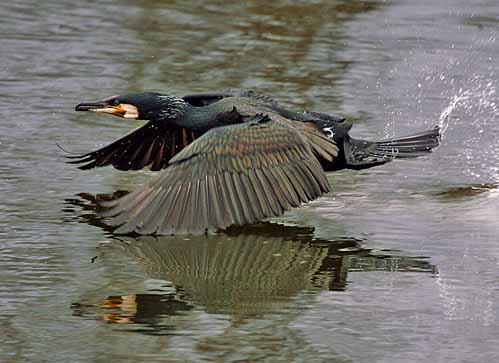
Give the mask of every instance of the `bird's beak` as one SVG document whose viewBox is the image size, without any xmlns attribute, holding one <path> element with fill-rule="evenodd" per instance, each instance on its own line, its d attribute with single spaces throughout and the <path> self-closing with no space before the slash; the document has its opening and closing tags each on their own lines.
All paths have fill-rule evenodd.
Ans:
<svg viewBox="0 0 499 363">
<path fill-rule="evenodd" d="M 119 117 L 128 118 L 138 119 L 138 110 L 136 106 L 129 104 L 122 103 L 117 105 L 111 105 L 105 101 L 100 101 L 98 102 L 87 102 L 78 104 L 75 109 L 77 111 L 85 111 L 105 113 L 114 115 Z"/>
<path fill-rule="evenodd" d="M 99 102 L 91 102 L 81 103 L 76 106 L 75 110 L 78 111 L 104 112 L 111 113 L 110 110 L 114 108 L 110 106 L 105 102 L 101 101 Z"/>
</svg>

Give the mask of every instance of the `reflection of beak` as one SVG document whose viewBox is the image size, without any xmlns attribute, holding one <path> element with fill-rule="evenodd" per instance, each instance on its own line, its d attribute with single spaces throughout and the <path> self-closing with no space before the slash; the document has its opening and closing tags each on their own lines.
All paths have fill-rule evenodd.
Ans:
<svg viewBox="0 0 499 363">
<path fill-rule="evenodd" d="M 105 113 L 114 115 L 119 117 L 130 118 L 138 119 L 138 111 L 136 107 L 130 104 L 120 104 L 116 106 L 110 105 L 104 101 L 97 102 L 93 102 L 81 103 L 76 106 L 75 111 L 85 111 Z"/>
<path fill-rule="evenodd" d="M 124 324 L 129 324 L 134 323 L 134 318 L 137 313 L 138 307 L 136 299 L 136 295 L 126 295 L 122 296 L 118 296 L 110 297 L 104 301 L 105 302 L 99 306 L 107 309 L 120 309 L 120 311 L 112 312 L 108 314 L 101 314 L 100 316 L 104 321 L 108 321 L 113 323 Z"/>
</svg>

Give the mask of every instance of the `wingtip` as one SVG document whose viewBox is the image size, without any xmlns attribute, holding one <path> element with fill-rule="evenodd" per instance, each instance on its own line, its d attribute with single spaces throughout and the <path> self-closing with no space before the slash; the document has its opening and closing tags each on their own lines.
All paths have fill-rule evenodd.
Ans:
<svg viewBox="0 0 499 363">
<path fill-rule="evenodd" d="M 59 154 L 59 156 L 70 160 L 66 160 L 65 163 L 70 164 L 79 164 L 87 162 L 92 160 L 92 158 L 89 158 L 90 154 L 91 153 L 88 153 L 82 154 L 70 151 L 61 146 L 59 143 L 55 142 L 55 144 L 59 150 L 60 150 L 67 154 L 71 154 L 72 155 L 67 155 Z M 86 168 L 89 164 L 78 167 L 80 169 L 85 170 Z"/>
<path fill-rule="evenodd" d="M 83 154 L 77 152 L 71 151 L 65 148 L 57 142 L 55 142 L 56 147 L 61 151 L 70 155 L 60 155 L 64 157 L 64 158 L 71 159 L 80 159 L 88 156 L 91 153 L 87 153 Z"/>
</svg>

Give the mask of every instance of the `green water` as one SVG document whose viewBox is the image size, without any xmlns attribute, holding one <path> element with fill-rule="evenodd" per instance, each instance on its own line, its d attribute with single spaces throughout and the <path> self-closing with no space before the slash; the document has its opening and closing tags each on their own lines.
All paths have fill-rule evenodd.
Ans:
<svg viewBox="0 0 499 363">
<path fill-rule="evenodd" d="M 245 3 L 105 0 L 97 2 L 19 0 L 1 3 L 0 48 L 0 362 L 493 362 L 499 360 L 499 285 L 499 157 L 498 64 L 499 7 L 496 1 L 352 1 L 276 2 L 250 1 Z M 353 136 L 374 139 L 416 132 L 435 125 L 454 97 L 461 97 L 446 120 L 448 127 L 442 146 L 430 156 L 411 161 L 401 161 L 362 172 L 342 171 L 329 176 L 334 192 L 278 220 L 212 237 L 115 238 L 102 228 L 91 207 L 94 194 L 130 190 L 151 177 L 149 172 L 125 173 L 106 168 L 83 172 L 65 163 L 55 142 L 75 151 L 89 151 L 105 144 L 141 123 L 72 111 L 77 103 L 125 92 L 146 90 L 177 94 L 220 89 L 228 87 L 250 88 L 270 94 L 289 107 L 333 112 L 354 120 Z"/>
</svg>

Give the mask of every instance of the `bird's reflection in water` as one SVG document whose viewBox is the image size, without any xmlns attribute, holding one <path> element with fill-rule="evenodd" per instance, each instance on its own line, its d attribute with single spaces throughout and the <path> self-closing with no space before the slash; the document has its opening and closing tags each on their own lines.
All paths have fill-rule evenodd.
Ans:
<svg viewBox="0 0 499 363">
<path fill-rule="evenodd" d="M 292 304 L 294 298 L 304 294 L 314 295 L 324 290 L 341 291 L 346 288 L 348 271 L 414 271 L 434 273 L 436 268 L 423 258 L 406 257 L 394 252 L 375 252 L 365 248 L 366 241 L 352 238 L 315 239 L 313 228 L 283 225 L 274 223 L 262 223 L 251 226 L 232 228 L 223 233 L 199 236 L 127 237 L 115 237 L 112 244 L 107 244 L 100 263 L 106 263 L 106 258 L 120 253 L 138 262 L 147 277 L 173 286 L 168 292 L 158 294 L 156 289 L 149 294 L 114 296 L 107 298 L 103 303 L 95 305 L 75 304 L 73 308 L 76 314 L 85 315 L 92 311 L 106 321 L 117 323 L 144 323 L 144 316 L 150 325 L 156 316 L 176 315 L 179 311 L 186 312 L 194 308 L 210 314 L 229 314 L 233 321 L 286 311 Z M 95 197 L 81 194 L 80 198 L 69 200 L 69 205 L 78 205 L 85 210 L 78 217 L 87 223 L 103 226 L 102 221 L 92 213 Z"/>
<path fill-rule="evenodd" d="M 193 309 L 193 306 L 185 301 L 176 299 L 174 294 L 168 295 L 156 294 L 152 293 L 146 293 L 115 296 L 110 296 L 101 303 L 96 305 L 80 303 L 75 303 L 72 305 L 73 315 L 82 316 L 95 315 L 101 320 L 111 323 L 122 324 L 141 324 L 153 327 L 158 326 L 162 323 L 160 317 L 177 315 L 181 312 Z"/>
</svg>

